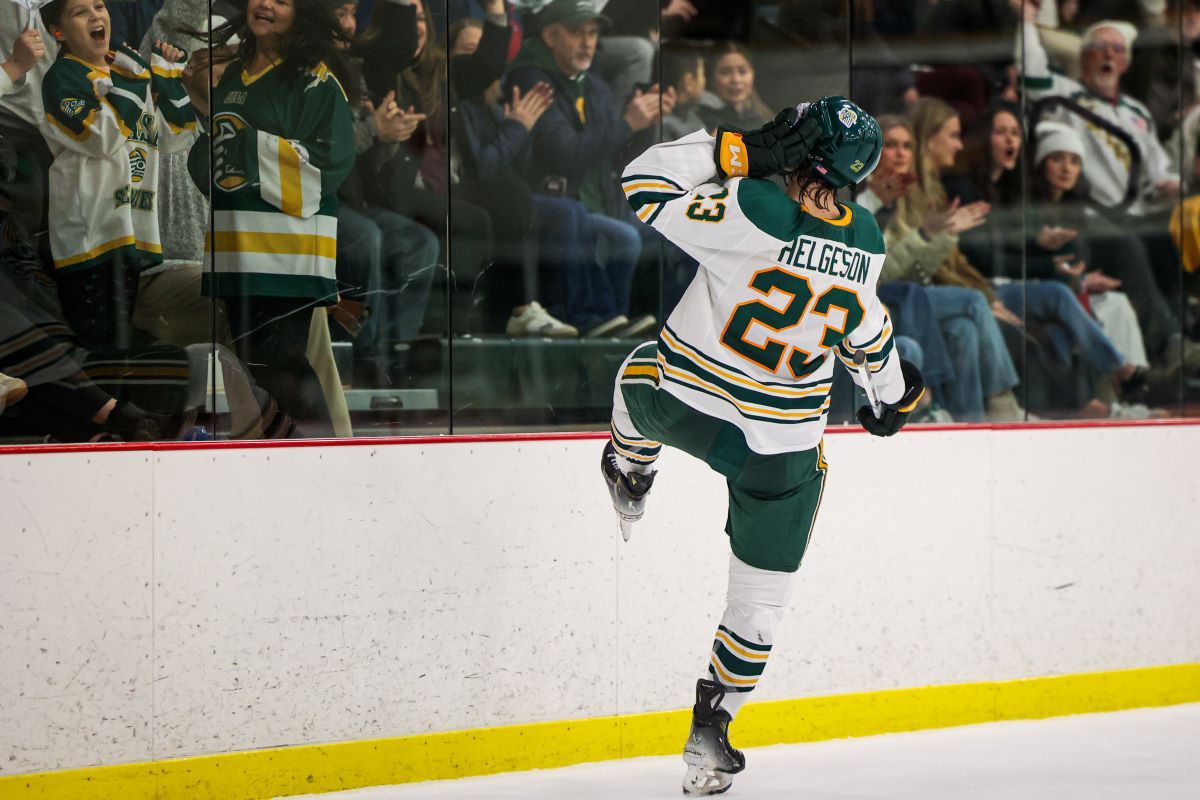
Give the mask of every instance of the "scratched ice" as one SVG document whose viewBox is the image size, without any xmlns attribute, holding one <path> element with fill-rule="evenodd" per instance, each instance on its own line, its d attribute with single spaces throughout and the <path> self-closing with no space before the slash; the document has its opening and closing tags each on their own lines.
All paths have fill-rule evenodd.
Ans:
<svg viewBox="0 0 1200 800">
<path fill-rule="evenodd" d="M 1200 788 L 1200 703 L 1164 708 L 992 724 L 747 750 L 748 767 L 725 796 L 732 800 L 807 798 L 826 800 L 1076 800 L 1197 800 Z M 677 757 L 652 757 L 572 766 L 566 768 L 356 790 L 318 796 L 323 800 L 610 800 L 678 800 L 683 764 Z"/>
</svg>

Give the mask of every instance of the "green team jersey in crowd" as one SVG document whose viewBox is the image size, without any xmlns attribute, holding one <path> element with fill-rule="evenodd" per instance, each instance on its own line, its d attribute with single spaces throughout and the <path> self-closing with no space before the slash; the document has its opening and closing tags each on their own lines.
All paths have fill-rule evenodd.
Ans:
<svg viewBox="0 0 1200 800">
<path fill-rule="evenodd" d="M 275 64 L 255 76 L 248 75 L 239 61 L 232 63 L 214 90 L 209 130 L 192 149 L 188 167 L 202 192 L 208 193 L 211 179 L 214 234 L 206 247 L 214 249 L 213 272 L 205 274 L 205 293 L 218 296 L 251 295 L 310 299 L 331 304 L 336 301 L 337 190 L 355 163 L 355 143 L 351 110 L 342 86 L 323 62 L 293 81 L 286 80 Z M 211 175 L 209 160 L 209 136 L 213 152 Z"/>
<path fill-rule="evenodd" d="M 698 273 L 669 317 L 658 340 L 656 364 L 630 363 L 622 380 L 645 380 L 707 415 L 730 422 L 741 429 L 751 450 L 767 455 L 815 448 L 823 437 L 836 354 L 860 381 L 852 362 L 852 350 L 864 349 L 881 402 L 897 402 L 904 392 L 904 381 L 894 349 L 893 326 L 875 291 L 885 258 L 884 240 L 873 215 L 858 205 L 843 202 L 839 219 L 827 220 L 812 215 L 771 180 L 735 178 L 717 183 L 713 159 L 714 138 L 701 130 L 681 139 L 652 147 L 626 167 L 621 184 L 639 219 L 653 226 L 699 262 Z"/>
</svg>

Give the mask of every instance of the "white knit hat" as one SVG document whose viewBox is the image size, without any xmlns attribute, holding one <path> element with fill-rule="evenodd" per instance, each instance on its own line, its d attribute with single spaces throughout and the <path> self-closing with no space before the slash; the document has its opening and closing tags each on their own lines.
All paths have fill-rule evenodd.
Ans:
<svg viewBox="0 0 1200 800">
<path fill-rule="evenodd" d="M 1118 20 L 1102 20 L 1087 27 L 1083 33 L 1082 40 L 1084 49 L 1091 43 L 1097 31 L 1104 28 L 1111 28 L 1123 37 L 1127 54 L 1132 54 L 1133 44 L 1137 37 L 1137 30 L 1135 26 L 1127 22 Z"/>
<path fill-rule="evenodd" d="M 1083 140 L 1079 133 L 1067 125 L 1056 122 L 1047 121 L 1038 123 L 1036 130 L 1036 151 L 1035 164 L 1040 164 L 1046 157 L 1055 152 L 1066 152 L 1073 153 L 1079 156 L 1081 160 L 1085 157 Z"/>
</svg>

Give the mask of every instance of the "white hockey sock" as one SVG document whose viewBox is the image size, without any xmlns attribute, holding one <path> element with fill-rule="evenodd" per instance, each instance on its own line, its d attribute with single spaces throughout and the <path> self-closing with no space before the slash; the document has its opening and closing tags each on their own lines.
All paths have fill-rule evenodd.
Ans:
<svg viewBox="0 0 1200 800">
<path fill-rule="evenodd" d="M 614 409 L 610 430 L 611 439 L 617 458 L 617 464 L 623 473 L 649 474 L 655 471 L 653 467 L 662 449 L 661 443 L 644 438 L 633 426 L 627 411 L 623 406 Z"/>
<path fill-rule="evenodd" d="M 611 428 L 611 439 L 616 455 L 616 462 L 619 469 L 625 474 L 634 473 L 646 475 L 655 471 L 653 466 L 657 459 L 662 446 L 658 443 L 643 439 L 634 439 L 624 436 L 618 432 L 614 424 Z"/>
<path fill-rule="evenodd" d="M 622 389 L 622 375 L 638 356 L 640 348 L 630 353 L 619 370 L 613 397 L 613 408 L 610 427 L 611 441 L 616 454 L 617 467 L 625 474 L 634 473 L 646 475 L 654 472 L 653 466 L 661 451 L 662 443 L 647 438 L 639 431 L 634 423 L 627 407 Z M 645 378 L 637 378 L 634 382 L 645 382 Z"/>
<path fill-rule="evenodd" d="M 715 636 L 706 678 L 722 683 L 727 693 L 720 706 L 734 717 L 758 682 L 764 670 L 773 645 L 775 629 L 790 598 L 793 574 L 759 569 L 747 565 L 735 556 L 731 556 L 727 605 Z"/>
</svg>

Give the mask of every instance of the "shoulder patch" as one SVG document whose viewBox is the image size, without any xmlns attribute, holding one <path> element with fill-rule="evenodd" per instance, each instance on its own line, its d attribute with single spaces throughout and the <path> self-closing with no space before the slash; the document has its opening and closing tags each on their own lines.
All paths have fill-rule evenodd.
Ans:
<svg viewBox="0 0 1200 800">
<path fill-rule="evenodd" d="M 85 100 L 76 98 L 64 98 L 60 103 L 60 110 L 69 117 L 76 117 L 83 113 L 86 106 Z"/>
</svg>

